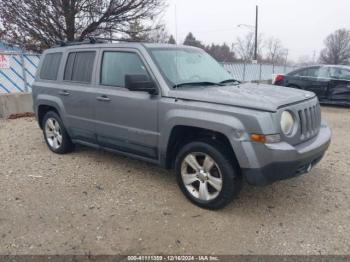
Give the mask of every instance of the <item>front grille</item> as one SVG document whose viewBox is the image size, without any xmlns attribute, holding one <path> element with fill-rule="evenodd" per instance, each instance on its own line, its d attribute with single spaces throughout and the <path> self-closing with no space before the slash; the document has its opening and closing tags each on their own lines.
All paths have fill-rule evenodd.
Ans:
<svg viewBox="0 0 350 262">
<path fill-rule="evenodd" d="M 298 111 L 300 127 L 300 139 L 303 140 L 309 139 L 317 134 L 319 130 L 321 122 L 321 113 L 319 104 L 317 103 L 316 105 L 310 106 L 306 108 L 299 110 Z"/>
</svg>

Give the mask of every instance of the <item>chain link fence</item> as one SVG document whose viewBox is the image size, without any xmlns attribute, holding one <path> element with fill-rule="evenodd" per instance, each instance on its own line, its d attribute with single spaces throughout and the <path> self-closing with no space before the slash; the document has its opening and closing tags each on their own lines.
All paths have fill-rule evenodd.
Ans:
<svg viewBox="0 0 350 262">
<path fill-rule="evenodd" d="M 273 75 L 278 74 L 285 74 L 296 69 L 296 67 L 286 66 L 279 66 L 271 64 L 257 64 L 235 63 L 222 63 L 225 69 L 230 72 L 230 73 L 234 79 L 244 82 L 255 81 L 267 81 L 272 79 Z"/>
<path fill-rule="evenodd" d="M 40 59 L 40 55 L 36 54 L 17 52 L 19 51 L 0 51 L 0 93 L 30 92 L 32 83 L 33 83 Z"/>
</svg>

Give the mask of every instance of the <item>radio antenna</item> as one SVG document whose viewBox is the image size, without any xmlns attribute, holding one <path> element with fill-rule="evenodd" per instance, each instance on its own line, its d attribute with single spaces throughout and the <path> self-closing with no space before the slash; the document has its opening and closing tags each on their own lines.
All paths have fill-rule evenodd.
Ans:
<svg viewBox="0 0 350 262">
<path fill-rule="evenodd" d="M 177 11 L 177 7 L 175 3 L 174 13 L 175 23 L 175 31 L 176 45 L 179 45 L 178 34 L 178 26 Z M 175 69 L 176 75 L 176 79 L 175 88 L 177 88 L 179 78 L 178 71 L 178 50 L 175 50 L 175 65 L 176 71 Z"/>
<path fill-rule="evenodd" d="M 175 3 L 174 13 L 175 23 L 175 32 L 176 44 L 178 44 L 178 26 L 177 11 L 177 7 Z"/>
</svg>

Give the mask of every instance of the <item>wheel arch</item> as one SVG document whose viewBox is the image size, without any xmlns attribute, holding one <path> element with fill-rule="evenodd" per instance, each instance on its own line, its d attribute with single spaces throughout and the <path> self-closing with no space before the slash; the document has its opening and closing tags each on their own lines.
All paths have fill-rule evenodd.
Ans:
<svg viewBox="0 0 350 262">
<path fill-rule="evenodd" d="M 230 159 L 232 159 L 232 163 L 239 166 L 239 162 L 235 151 L 230 140 L 227 135 L 219 131 L 202 127 L 187 125 L 175 125 L 171 130 L 167 143 L 166 148 L 166 152 L 163 157 L 163 165 L 168 169 L 173 169 L 174 167 L 176 157 L 178 153 L 184 145 L 192 141 L 207 141 L 209 140 L 216 143 L 219 143 L 230 156 Z"/>
<path fill-rule="evenodd" d="M 36 107 L 35 110 L 38 123 L 41 129 L 42 127 L 42 122 L 44 117 L 47 112 L 52 111 L 56 112 L 60 117 L 63 122 L 64 122 L 64 107 L 61 101 L 61 100 L 58 99 L 54 97 L 46 95 L 37 98 L 35 102 Z"/>
</svg>

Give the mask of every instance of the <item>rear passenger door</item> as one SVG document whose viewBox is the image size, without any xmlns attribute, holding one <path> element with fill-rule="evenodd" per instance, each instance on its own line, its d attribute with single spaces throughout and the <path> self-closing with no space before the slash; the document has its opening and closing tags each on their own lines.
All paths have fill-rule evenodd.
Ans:
<svg viewBox="0 0 350 262">
<path fill-rule="evenodd" d="M 98 143 L 102 146 L 152 159 L 158 159 L 157 147 L 158 143 L 158 107 L 159 95 L 152 95 L 146 92 L 139 92 L 131 91 L 125 88 L 125 74 L 132 74 L 145 75 L 154 80 L 150 70 L 142 56 L 136 49 L 105 49 L 101 51 L 98 74 L 99 88 L 97 88 L 94 96 L 96 125 L 95 125 Z"/>
<path fill-rule="evenodd" d="M 320 100 L 323 100 L 327 98 L 327 96 L 329 85 L 330 80 L 328 67 L 324 66 L 320 67 L 313 67 L 309 69 L 310 78 L 311 80 L 311 84 L 310 91 L 312 91 L 317 95 Z"/>
<path fill-rule="evenodd" d="M 62 100 L 65 110 L 65 123 L 72 138 L 73 139 L 92 143 L 96 143 L 94 131 L 93 116 L 94 112 L 92 103 L 94 96 L 94 65 L 97 54 L 97 50 L 87 49 L 89 50 L 76 50 L 78 51 L 70 50 L 66 55 L 66 61 L 64 69 L 63 80 L 58 93 Z"/>
<path fill-rule="evenodd" d="M 338 67 L 331 67 L 330 70 L 331 77 L 329 93 L 329 99 L 334 102 L 343 103 L 349 103 L 350 101 L 350 69 Z"/>
<path fill-rule="evenodd" d="M 324 83 L 322 82 L 324 81 L 320 81 L 319 77 L 320 67 L 310 67 L 308 68 L 307 68 L 305 76 L 303 76 L 303 77 L 305 84 L 305 88 L 306 90 L 314 92 L 319 98 L 322 96 Z"/>
</svg>

